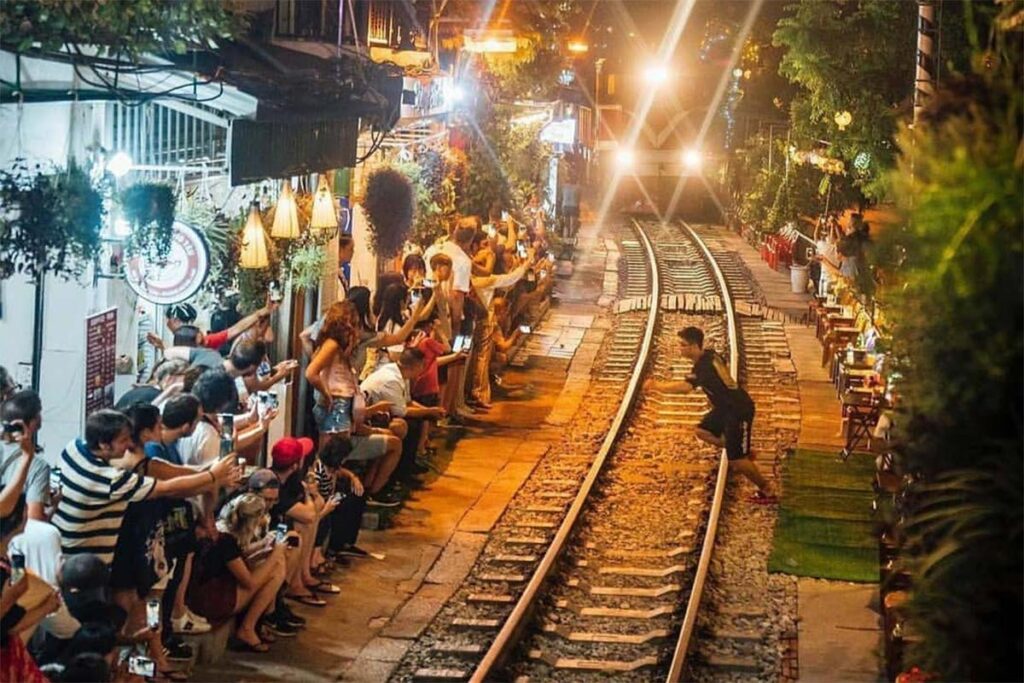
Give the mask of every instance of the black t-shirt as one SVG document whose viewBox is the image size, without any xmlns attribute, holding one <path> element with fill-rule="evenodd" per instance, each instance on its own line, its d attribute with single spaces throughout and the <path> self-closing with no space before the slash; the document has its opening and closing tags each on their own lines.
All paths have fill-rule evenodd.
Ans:
<svg viewBox="0 0 1024 683">
<path fill-rule="evenodd" d="M 197 575 L 194 580 L 200 585 L 218 577 L 233 577 L 228 566 L 230 562 L 242 556 L 241 548 L 236 538 L 231 533 L 219 533 L 215 541 L 202 553 L 202 560 L 197 570 Z"/>
<path fill-rule="evenodd" d="M 291 522 L 286 516 L 286 512 L 297 504 L 304 502 L 306 493 L 301 472 L 296 472 L 289 479 L 282 483 L 279 494 L 279 499 L 271 509 L 271 525 L 275 526 L 281 523 L 287 523 L 291 529 Z"/>
<path fill-rule="evenodd" d="M 695 387 L 702 388 L 714 408 L 727 411 L 738 416 L 749 416 L 753 410 L 753 402 L 747 392 L 738 386 L 735 380 L 731 377 L 728 367 L 722 358 L 714 350 L 706 349 L 693 367 L 692 373 L 686 380 Z"/>
<path fill-rule="evenodd" d="M 150 404 L 162 391 L 157 387 L 148 385 L 135 387 L 128 391 L 119 398 L 114 407 L 119 410 L 124 410 L 136 404 L 141 403 Z"/>
</svg>

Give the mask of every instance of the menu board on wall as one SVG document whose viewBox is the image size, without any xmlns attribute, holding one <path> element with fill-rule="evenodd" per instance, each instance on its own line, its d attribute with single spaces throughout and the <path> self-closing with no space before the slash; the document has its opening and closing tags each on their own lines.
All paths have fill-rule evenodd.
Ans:
<svg viewBox="0 0 1024 683">
<path fill-rule="evenodd" d="M 85 412 L 86 416 L 99 409 L 114 407 L 114 399 L 117 320 L 117 307 L 86 317 L 85 388 Z"/>
</svg>

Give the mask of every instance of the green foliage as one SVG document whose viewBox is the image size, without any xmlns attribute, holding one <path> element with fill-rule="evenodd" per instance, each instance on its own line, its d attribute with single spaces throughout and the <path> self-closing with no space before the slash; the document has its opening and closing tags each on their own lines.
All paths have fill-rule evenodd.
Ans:
<svg viewBox="0 0 1024 683">
<path fill-rule="evenodd" d="M 425 250 L 446 232 L 446 219 L 454 214 L 456 197 L 454 174 L 457 170 L 454 166 L 454 160 L 450 160 L 440 151 L 429 149 L 420 153 L 415 162 L 400 162 L 393 166 L 409 179 L 413 185 L 415 198 L 415 213 L 410 240 Z"/>
<path fill-rule="evenodd" d="M 0 38 L 5 46 L 18 51 L 29 51 L 37 42 L 45 52 L 59 50 L 66 44 L 104 46 L 110 55 L 125 55 L 133 62 L 144 52 L 167 52 L 184 53 L 188 48 L 205 47 L 212 40 L 229 37 L 242 29 L 244 22 L 241 16 L 231 11 L 230 5 L 222 0 L 134 0 L 130 2 L 115 0 L 5 0 L 0 5 Z"/>
<path fill-rule="evenodd" d="M 121 192 L 120 201 L 125 218 L 132 227 L 132 232 L 126 243 L 126 249 L 129 254 L 142 254 L 154 262 L 165 263 L 171 246 L 175 216 L 176 200 L 174 189 L 165 184 L 155 183 L 137 183 Z"/>
<path fill-rule="evenodd" d="M 0 249 L 0 279 L 6 279 L 17 273 L 23 273 L 34 279 L 47 272 L 67 280 L 79 277 L 99 252 L 102 221 L 105 213 L 102 195 L 93 186 L 88 174 L 72 162 L 67 169 L 50 174 L 29 171 L 27 166 L 20 163 L 9 170 L 0 172 Z"/>
<path fill-rule="evenodd" d="M 846 160 L 848 168 L 858 153 L 868 152 L 872 163 L 854 179 L 869 193 L 876 191 L 874 181 L 892 165 L 895 152 L 893 142 L 901 103 L 905 103 L 911 94 L 914 74 L 914 28 L 917 9 L 915 3 L 886 0 L 862 0 L 858 3 L 839 0 L 801 0 L 787 7 L 788 14 L 779 23 L 773 38 L 773 45 L 786 49 L 780 63 L 780 73 L 802 88 L 790 108 L 793 142 L 801 149 L 809 148 L 818 140 L 830 141 L 829 155 Z M 852 123 L 842 132 L 834 122 L 834 115 L 847 110 L 852 114 Z"/>
<path fill-rule="evenodd" d="M 373 171 L 367 179 L 364 197 L 362 202 L 370 229 L 371 247 L 376 254 L 384 258 L 391 258 L 399 253 L 409 235 L 415 210 L 415 201 L 412 184 L 409 178 L 395 168 L 385 167 Z"/>
<path fill-rule="evenodd" d="M 1024 370 L 1024 222 L 1021 118 L 1024 113 L 1020 34 L 1010 40 L 1010 61 L 985 60 L 995 66 L 982 78 L 954 80 L 939 95 L 914 130 L 903 130 L 898 138 L 903 155 L 891 184 L 906 214 L 908 223 L 885 233 L 877 253 L 888 259 L 880 263 L 895 280 L 885 289 L 885 309 L 892 322 L 894 353 L 905 376 L 900 387 L 904 416 L 897 424 L 901 456 L 908 469 L 924 475 L 906 522 L 905 558 L 914 574 L 910 620 L 923 641 L 909 653 L 911 662 L 948 680 L 1022 680 L 1022 519 L 1024 508 L 1022 465 L 1021 380 Z"/>
<path fill-rule="evenodd" d="M 297 245 L 290 251 L 287 265 L 292 287 L 299 289 L 307 289 L 319 287 L 326 264 L 326 250 L 323 245 L 313 242 L 309 242 Z"/>
<path fill-rule="evenodd" d="M 499 104 L 480 114 L 485 117 L 479 120 L 480 135 L 474 138 L 467 153 L 469 166 L 472 170 L 465 179 L 464 190 L 459 196 L 459 210 L 465 214 L 474 214 L 486 217 L 488 209 L 493 201 L 524 206 L 531 195 L 542 187 L 552 152 L 550 146 L 540 141 L 540 124 L 513 125 L 514 109 L 511 105 Z"/>
</svg>

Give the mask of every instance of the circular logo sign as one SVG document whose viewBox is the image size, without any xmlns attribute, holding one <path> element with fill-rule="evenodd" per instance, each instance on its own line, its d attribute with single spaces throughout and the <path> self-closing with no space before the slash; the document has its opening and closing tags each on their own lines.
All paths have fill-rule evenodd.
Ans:
<svg viewBox="0 0 1024 683">
<path fill-rule="evenodd" d="M 159 304 L 172 304 L 188 300 L 199 290 L 208 275 L 210 258 L 208 248 L 202 235 L 192 226 L 175 221 L 171 245 L 166 262 L 161 264 L 149 260 L 143 255 L 131 255 L 127 260 L 125 267 L 126 282 L 132 290 L 145 300 Z"/>
</svg>

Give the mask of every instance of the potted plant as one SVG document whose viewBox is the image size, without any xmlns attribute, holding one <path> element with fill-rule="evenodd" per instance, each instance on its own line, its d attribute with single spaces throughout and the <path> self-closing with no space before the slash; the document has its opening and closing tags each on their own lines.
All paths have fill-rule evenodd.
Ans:
<svg viewBox="0 0 1024 683">
<path fill-rule="evenodd" d="M 0 279 L 6 279 L 16 273 L 23 273 L 34 279 L 48 272 L 67 280 L 79 277 L 100 251 L 100 232 L 104 214 L 103 197 L 93 186 L 88 174 L 73 162 L 64 170 L 53 173 L 33 172 L 22 162 L 17 162 L 10 170 L 0 171 L 0 231 Z"/>
<path fill-rule="evenodd" d="M 175 193 L 171 186 L 155 183 L 139 183 L 129 187 L 120 194 L 121 207 L 125 218 L 132 227 L 132 232 L 126 243 L 127 252 L 134 254 L 141 254 L 157 263 L 165 263 L 171 247 L 176 200 Z"/>
<path fill-rule="evenodd" d="M 373 251 L 382 258 L 390 258 L 396 256 L 401 250 L 409 235 L 413 220 L 415 204 L 412 184 L 406 176 L 394 168 L 386 167 L 372 172 L 367 179 L 364 197 L 362 202 L 370 229 L 370 240 Z"/>
</svg>

